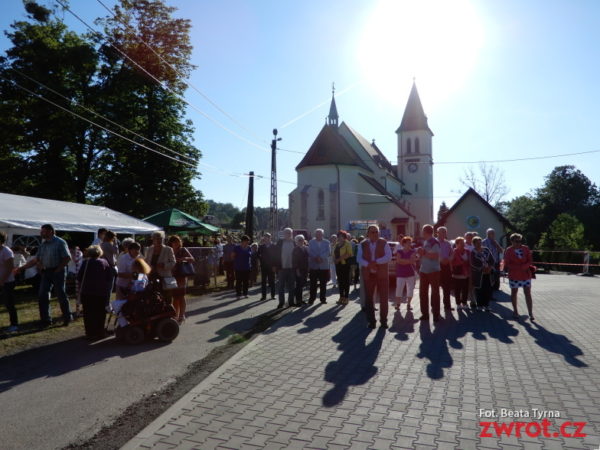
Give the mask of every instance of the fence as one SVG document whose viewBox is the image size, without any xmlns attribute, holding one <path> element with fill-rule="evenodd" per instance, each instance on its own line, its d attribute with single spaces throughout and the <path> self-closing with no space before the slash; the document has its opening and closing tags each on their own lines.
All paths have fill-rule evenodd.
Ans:
<svg viewBox="0 0 600 450">
<path fill-rule="evenodd" d="M 589 274 L 600 274 L 600 252 L 594 252 L 583 250 L 533 250 L 534 264 L 546 271 L 554 271 Z"/>
<path fill-rule="evenodd" d="M 185 247 L 195 259 L 194 265 L 196 270 L 196 274 L 193 278 L 194 282 L 194 286 L 198 286 L 205 287 L 209 285 L 212 279 L 215 287 L 217 283 L 216 277 L 218 273 L 219 262 L 216 253 L 216 249 L 213 247 Z"/>
</svg>

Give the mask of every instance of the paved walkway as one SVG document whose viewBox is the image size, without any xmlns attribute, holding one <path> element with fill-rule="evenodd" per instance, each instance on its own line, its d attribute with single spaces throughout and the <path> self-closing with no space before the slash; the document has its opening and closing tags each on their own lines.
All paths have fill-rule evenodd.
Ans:
<svg viewBox="0 0 600 450">
<path fill-rule="evenodd" d="M 250 330 L 262 315 L 273 310 L 277 304 L 275 300 L 261 302 L 256 288 L 251 288 L 251 298 L 237 300 L 231 291 L 199 297 L 189 297 L 186 323 L 182 326 L 179 337 L 169 344 L 152 341 L 133 347 L 116 342 L 112 337 L 102 341 L 91 343 L 79 336 L 0 359 L 0 403 L 5 409 L 1 422 L 1 449 L 56 449 L 90 438 L 105 425 L 110 424 L 131 404 L 161 389 L 186 371 L 188 365 L 204 358 L 215 348 L 226 343 L 231 335 Z"/>
<path fill-rule="evenodd" d="M 127 444 L 125 448 L 272 449 L 307 448 L 326 449 L 365 448 L 532 449 L 598 448 L 600 441 L 600 342 L 598 328 L 600 279 L 565 276 L 540 275 L 533 286 L 536 322 L 509 320 L 512 313 L 506 285 L 492 306 L 492 313 L 456 311 L 437 324 L 420 323 L 418 307 L 412 314 L 402 310 L 394 315 L 390 330 L 369 330 L 357 304 L 340 307 L 330 303 L 295 310 L 257 338 Z M 533 409 L 561 416 L 549 419 L 548 436 L 531 437 L 543 426 L 542 418 L 484 418 L 482 414 L 500 414 L 503 409 L 533 413 Z M 536 422 L 540 425 L 520 426 L 521 437 L 515 437 L 517 424 L 512 425 L 511 436 L 498 436 L 493 424 L 487 432 L 494 437 L 479 437 L 485 431 L 479 422 L 500 422 L 509 427 L 511 422 Z M 558 436 L 561 424 L 568 435 L 576 432 L 576 426 L 565 422 L 585 422 L 583 438 Z M 527 311 L 520 293 L 521 313 Z"/>
</svg>

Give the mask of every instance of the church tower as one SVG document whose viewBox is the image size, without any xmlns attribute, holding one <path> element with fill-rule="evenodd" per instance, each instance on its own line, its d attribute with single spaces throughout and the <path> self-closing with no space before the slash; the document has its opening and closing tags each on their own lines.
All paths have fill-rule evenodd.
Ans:
<svg viewBox="0 0 600 450">
<path fill-rule="evenodd" d="M 434 224 L 433 197 L 433 172 L 432 141 L 433 133 L 430 129 L 418 93 L 415 82 L 412 87 L 400 126 L 396 132 L 398 136 L 398 175 L 405 184 L 405 188 L 412 194 L 406 198 L 410 203 L 411 212 L 416 216 L 415 233 L 420 233 L 420 228 L 425 224 Z"/>
<path fill-rule="evenodd" d="M 337 128 L 339 124 L 338 125 L 339 118 L 336 105 L 335 98 L 335 86 L 336 85 L 332 84 L 332 99 L 331 101 L 329 114 L 327 118 L 327 124 L 331 126 L 333 126 Z"/>
</svg>

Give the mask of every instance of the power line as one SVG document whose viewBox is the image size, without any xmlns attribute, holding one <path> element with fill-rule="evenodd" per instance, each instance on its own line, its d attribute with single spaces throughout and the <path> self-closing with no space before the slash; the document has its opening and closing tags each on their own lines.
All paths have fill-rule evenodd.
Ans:
<svg viewBox="0 0 600 450">
<path fill-rule="evenodd" d="M 87 107 L 83 106 L 75 100 L 70 99 L 51 88 L 14 68 L 10 67 L 10 69 L 33 82 L 55 94 L 69 102 L 93 114 L 97 117 L 101 118 L 114 125 L 142 139 L 166 150 L 172 153 L 187 159 L 191 161 L 196 162 L 194 158 L 174 150 L 161 144 L 151 140 L 124 126 L 111 120 Z"/>
<path fill-rule="evenodd" d="M 253 142 L 240 135 L 209 115 L 186 99 L 180 94 L 173 89 L 167 86 L 138 63 L 123 51 L 111 42 L 104 35 L 93 28 L 84 20 L 70 9 L 62 0 L 54 0 L 59 4 L 85 26 L 94 34 L 99 37 L 104 39 L 108 44 L 116 50 L 123 56 L 156 82 L 159 86 L 173 94 L 193 109 L 202 115 L 210 121 L 241 141 L 267 152 L 267 148 Z"/>
<path fill-rule="evenodd" d="M 579 155 L 596 153 L 600 152 L 600 150 L 593 150 L 589 151 L 579 152 L 560 154 L 550 155 L 533 157 L 517 158 L 509 159 L 491 160 L 469 161 L 447 161 L 437 162 L 434 164 L 467 164 L 496 163 L 515 162 L 533 160 L 539 160 L 556 158 L 568 156 L 574 156 Z"/>
<path fill-rule="evenodd" d="M 308 115 L 317 110 L 331 101 L 330 99 L 326 99 L 310 109 L 296 117 L 287 122 L 283 125 L 278 128 L 283 129 L 289 126 Z M 353 89 L 359 85 L 364 81 L 360 80 L 341 90 L 337 94 L 338 98 L 339 97 L 344 94 Z"/>
<path fill-rule="evenodd" d="M 110 14 L 130 31 L 132 31 L 138 40 L 144 44 L 159 60 L 165 64 L 181 77 L 183 79 L 185 75 L 174 66 L 166 60 L 149 44 L 138 35 L 135 29 L 125 22 L 117 18 L 116 14 L 109 7 L 104 4 L 102 0 L 97 0 Z M 258 136 L 229 114 L 198 88 L 188 80 L 183 83 L 197 92 L 215 108 L 239 127 L 254 136 L 255 138 L 260 139 Z"/>
<path fill-rule="evenodd" d="M 556 158 L 570 156 L 574 156 L 587 154 L 600 153 L 600 148 L 599 150 L 595 150 L 580 152 L 569 153 L 550 155 L 530 157 L 506 159 L 492 160 L 459 161 L 440 161 L 432 163 L 436 165 L 465 164 L 508 163 L 509 162 L 516 162 L 532 160 L 540 160 Z M 306 152 L 296 151 L 298 150 L 283 149 L 278 147 L 278 150 L 293 153 L 302 154 L 306 154 Z M 416 164 L 430 164 L 430 161 L 415 161 Z M 373 161 L 368 159 L 358 158 L 359 160 L 364 162 Z M 413 155 L 418 158 L 421 154 L 417 154 Z"/>
<path fill-rule="evenodd" d="M 30 90 L 13 81 L 0 76 L 0 79 L 13 83 L 16 86 L 34 96 L 56 107 L 81 119 L 105 131 L 128 141 L 135 145 L 139 146 L 150 151 L 175 161 L 192 167 L 196 167 L 196 164 L 181 160 L 156 150 L 122 135 L 103 126 L 98 124 L 93 121 L 50 100 L 41 95 Z"/>
<path fill-rule="evenodd" d="M 160 155 L 180 163 L 195 167 L 195 164 L 180 160 L 164 153 L 158 151 L 107 128 L 99 124 L 46 98 L 40 94 L 34 92 L 22 86 L 16 82 L 0 76 L 0 79 L 11 83 L 17 87 L 42 100 L 99 128 L 109 133 L 126 140 L 133 144 Z M 384 197 L 394 200 L 398 200 L 391 195 L 360 192 L 340 190 L 340 192 L 369 196 Z M 221 174 L 234 177 L 251 176 L 247 174 L 237 174 L 224 172 L 217 169 Z M 278 182 L 296 185 L 298 183 L 286 180 L 277 179 Z M 254 175 L 255 178 L 265 178 L 263 175 Z M 125 128 L 128 131 L 132 131 L 127 129 Z M 449 196 L 444 196 L 445 198 Z"/>
</svg>

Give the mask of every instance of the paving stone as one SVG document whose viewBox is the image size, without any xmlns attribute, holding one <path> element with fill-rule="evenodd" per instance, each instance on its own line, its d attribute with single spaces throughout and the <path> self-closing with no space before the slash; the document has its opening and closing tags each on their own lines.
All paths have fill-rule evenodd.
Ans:
<svg viewBox="0 0 600 450">
<path fill-rule="evenodd" d="M 140 447 L 181 446 L 200 448 L 440 448 L 472 449 L 497 448 L 594 448 L 600 443 L 600 414 L 597 409 L 600 399 L 596 376 L 600 369 L 600 342 L 594 333 L 600 307 L 595 300 L 600 284 L 596 279 L 543 275 L 536 280 L 534 300 L 537 306 L 538 324 L 505 320 L 512 312 L 505 283 L 492 306 L 493 314 L 454 313 L 436 325 L 407 322 L 403 311 L 396 317 L 391 331 L 368 333 L 356 302 L 341 308 L 331 304 L 292 311 L 254 340 L 223 366 L 217 376 L 210 377 L 197 388 L 198 394 L 158 428 L 156 434 L 144 440 Z M 565 421 L 586 421 L 587 438 L 478 437 L 481 432 L 479 409 L 533 409 L 558 410 L 562 417 L 551 420 L 555 430 Z M 531 420 L 504 418 L 503 422 Z M 419 317 L 418 305 L 412 317 Z"/>
</svg>

